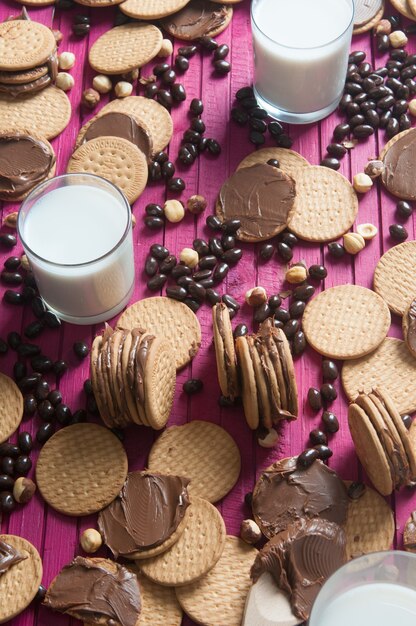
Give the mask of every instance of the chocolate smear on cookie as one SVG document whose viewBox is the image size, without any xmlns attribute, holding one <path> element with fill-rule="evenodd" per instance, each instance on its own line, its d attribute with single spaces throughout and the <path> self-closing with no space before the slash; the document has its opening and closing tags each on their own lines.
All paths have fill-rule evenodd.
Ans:
<svg viewBox="0 0 416 626">
<path fill-rule="evenodd" d="M 28 558 L 26 554 L 25 556 L 11 545 L 1 540 L 0 541 L 0 576 L 7 572 L 9 569 L 18 563 Z"/>
<path fill-rule="evenodd" d="M 162 25 L 169 33 L 178 38 L 193 39 L 197 39 L 209 34 L 222 26 L 226 21 L 228 14 L 228 10 L 226 6 L 204 0 L 191 0 L 183 9 L 168 17 L 162 21 Z"/>
<path fill-rule="evenodd" d="M 83 143 L 102 136 L 114 136 L 123 138 L 129 141 L 138 147 L 145 155 L 148 161 L 151 159 L 152 149 L 152 141 L 148 132 L 138 124 L 132 116 L 118 112 L 110 112 L 97 118 L 88 128 L 83 138 Z"/>
<path fill-rule="evenodd" d="M 393 140 L 391 145 L 384 156 L 383 160 L 385 167 L 382 176 L 383 183 L 392 194 L 406 200 L 416 200 L 416 178 L 414 174 L 414 165 L 416 161 L 416 129 L 412 129 L 395 141 Z"/>
</svg>

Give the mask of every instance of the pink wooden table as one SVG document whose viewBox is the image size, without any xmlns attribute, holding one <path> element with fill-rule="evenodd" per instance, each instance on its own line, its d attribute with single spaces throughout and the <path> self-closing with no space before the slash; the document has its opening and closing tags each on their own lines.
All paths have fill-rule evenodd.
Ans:
<svg viewBox="0 0 416 626">
<path fill-rule="evenodd" d="M 296 372 L 301 402 L 301 416 L 297 422 L 284 425 L 278 447 L 270 451 L 259 447 L 247 426 L 241 408 L 220 408 L 217 402 L 220 392 L 216 377 L 211 324 L 211 309 L 204 305 L 198 313 L 202 329 L 202 346 L 193 363 L 179 373 L 174 407 L 169 424 L 180 424 L 193 419 L 209 420 L 223 426 L 236 440 L 242 454 L 242 470 L 238 484 L 219 506 L 230 534 L 238 535 L 241 520 L 250 514 L 244 504 L 244 495 L 252 490 L 256 477 L 263 468 L 278 458 L 299 453 L 307 445 L 309 431 L 320 424 L 320 417 L 311 412 L 305 401 L 308 388 L 321 384 L 320 357 L 309 348 L 297 362 Z M 216 39 L 231 46 L 232 73 L 224 78 L 213 75 L 210 55 L 196 55 L 191 61 L 191 69 L 181 79 L 187 90 L 187 101 L 172 112 L 175 132 L 169 151 L 175 160 L 183 132 L 189 125 L 187 111 L 191 98 L 201 97 L 205 107 L 203 118 L 207 127 L 207 135 L 216 138 L 224 148 L 220 157 L 215 159 L 203 155 L 190 169 L 178 168 L 187 185 L 183 198 L 198 192 L 206 197 L 211 212 L 220 185 L 245 155 L 254 149 L 247 139 L 247 131 L 230 122 L 230 110 L 236 90 L 252 81 L 252 64 L 249 0 L 236 6 L 232 25 Z M 57 174 L 63 173 L 80 126 L 93 114 L 79 108 L 82 90 L 91 85 L 93 74 L 86 59 L 90 45 L 113 24 L 114 8 L 90 10 L 78 5 L 73 11 L 54 11 L 52 7 L 28 10 L 32 18 L 62 31 L 64 38 L 59 49 L 74 51 L 77 65 L 71 72 L 75 79 L 75 86 L 69 94 L 73 109 L 71 124 L 53 143 L 58 158 Z M 374 267 L 380 257 L 392 244 L 387 227 L 394 222 L 395 201 L 376 185 L 371 192 L 361 198 L 358 222 L 372 222 L 379 228 L 380 236 L 374 240 L 356 257 L 348 256 L 338 261 L 328 258 L 325 246 L 301 244 L 296 247 L 293 261 L 304 259 L 307 265 L 324 262 L 328 269 L 325 287 L 349 283 L 371 287 Z M 79 553 L 78 538 L 83 529 L 95 525 L 95 516 L 76 520 L 56 513 L 37 495 L 28 506 L 19 508 L 9 517 L 3 518 L 2 531 L 20 535 L 33 542 L 43 556 L 44 566 L 43 584 L 47 585 L 63 566 Z M 176 255 L 196 237 L 209 237 L 204 216 L 196 220 L 190 213 L 179 225 L 167 224 L 164 232 L 151 232 L 143 226 L 142 216 L 147 202 L 163 203 L 166 196 L 163 185 L 151 185 L 134 205 L 137 222 L 134 235 L 137 278 L 133 301 L 151 295 L 146 289 L 142 268 L 150 243 L 162 242 Z M 82 385 L 89 375 L 88 359 L 80 364 L 72 350 L 73 341 L 84 340 L 89 343 L 101 327 L 80 327 L 64 324 L 60 331 L 46 330 L 36 342 L 51 359 L 64 358 L 71 367 L 59 384 L 64 400 L 74 410 L 86 405 Z M 246 289 L 262 284 L 272 294 L 282 289 L 283 265 L 275 258 L 266 264 L 259 261 L 259 246 L 245 244 L 243 259 L 229 274 L 223 289 L 243 303 Z M 332 408 L 340 419 L 341 429 L 329 442 L 334 454 L 328 463 L 345 479 L 365 479 L 354 452 L 347 425 L 347 401 L 338 384 L 339 396 Z M 314 164 L 319 164 L 337 121 L 337 113 L 317 125 L 290 127 L 289 132 L 294 141 L 293 147 Z M 143 468 L 155 434 L 149 429 L 134 427 L 126 431 L 125 444 L 129 456 L 130 470 Z M 380 134 L 357 146 L 342 162 L 341 171 L 347 178 L 362 170 L 369 157 L 377 155 L 384 140 Z M 78 622 L 33 605 L 11 623 L 15 626 L 66 626 Z M 416 493 L 405 489 L 389 498 L 395 512 L 397 532 L 395 546 L 401 547 L 403 526 L 411 510 L 416 509 Z M 5 338 L 10 330 L 22 330 L 33 318 L 30 309 L 1 304 L 0 337 Z M 89 38 L 79 39 L 70 34 L 73 14 L 91 15 L 92 26 Z M 365 50 L 370 61 L 378 68 L 383 60 L 375 53 L 371 34 L 354 37 L 353 48 Z M 188 397 L 182 392 L 182 385 L 190 376 L 203 378 L 205 390 L 199 395 Z M 0 20 L 19 12 L 21 6 L 12 0 L 0 0 Z M 232 324 L 247 322 L 252 329 L 252 311 L 244 304 Z M 11 351 L 0 360 L 0 370 L 11 375 L 15 354 Z M 23 422 L 21 428 L 34 434 L 39 425 L 38 417 Z M 389 334 L 400 337 L 400 326 L 396 318 Z M 2 217 L 18 207 L 6 203 L 2 210 Z M 414 239 L 414 223 L 410 220 L 407 224 L 410 239 Z M 416 52 L 415 40 L 412 35 L 407 51 Z M 1 251 L 0 264 L 10 254 Z M 387 5 L 386 14 L 396 13 Z M 150 74 L 151 64 L 142 74 Z M 20 253 L 20 244 L 12 253 Z"/>
</svg>

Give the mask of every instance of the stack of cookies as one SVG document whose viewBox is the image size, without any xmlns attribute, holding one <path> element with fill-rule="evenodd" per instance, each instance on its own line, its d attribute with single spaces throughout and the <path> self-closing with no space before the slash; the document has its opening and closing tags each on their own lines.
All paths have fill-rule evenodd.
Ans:
<svg viewBox="0 0 416 626">
<path fill-rule="evenodd" d="M 357 454 L 369 477 L 376 488 L 382 495 L 390 495 L 394 489 L 414 484 L 416 477 L 416 453 L 408 432 L 394 403 L 386 391 L 381 389 L 374 389 L 368 394 L 360 393 L 348 408 L 348 421 Z"/>
</svg>

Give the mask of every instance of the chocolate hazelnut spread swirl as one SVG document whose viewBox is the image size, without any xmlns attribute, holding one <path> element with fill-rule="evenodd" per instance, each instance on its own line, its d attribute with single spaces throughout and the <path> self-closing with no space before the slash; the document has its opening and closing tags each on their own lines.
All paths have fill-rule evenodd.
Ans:
<svg viewBox="0 0 416 626">
<path fill-rule="evenodd" d="M 4 541 L 0 540 L 0 576 L 5 573 L 11 568 L 18 563 L 26 559 L 28 557 L 21 553 L 11 545 Z"/>
<path fill-rule="evenodd" d="M 152 146 L 151 138 L 148 132 L 140 126 L 137 123 L 133 117 L 129 115 L 117 112 L 111 112 L 97 118 L 89 127 L 83 138 L 83 143 L 98 137 L 107 136 L 114 136 L 126 139 L 137 146 L 145 155 L 148 160 L 151 158 Z"/>
<path fill-rule="evenodd" d="M 227 7 L 223 5 L 205 0 L 192 0 L 184 8 L 173 15 L 166 18 L 162 21 L 162 25 L 172 34 L 178 38 L 184 37 L 187 39 L 197 39 L 215 30 L 223 25 L 227 17 L 228 13 Z"/>
</svg>

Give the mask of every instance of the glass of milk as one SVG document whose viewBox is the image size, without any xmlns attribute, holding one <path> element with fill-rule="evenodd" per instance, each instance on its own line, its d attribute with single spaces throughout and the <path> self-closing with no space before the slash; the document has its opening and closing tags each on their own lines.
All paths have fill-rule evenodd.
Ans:
<svg viewBox="0 0 416 626">
<path fill-rule="evenodd" d="M 389 551 L 370 554 L 350 561 L 331 576 L 322 588 L 313 606 L 308 626 L 416 626 L 416 554 L 399 551 Z"/>
<path fill-rule="evenodd" d="M 298 124 L 314 122 L 327 116 L 337 107 L 342 95 L 347 69 L 353 26 L 354 0 L 252 0 L 251 13 L 254 53 L 254 91 L 259 104 L 273 117 L 282 121 Z"/>
<path fill-rule="evenodd" d="M 32 191 L 21 206 L 18 219 L 18 232 L 35 277 L 40 294 L 48 308 L 63 320 L 77 324 L 91 324 L 108 320 L 121 311 L 128 302 L 133 291 L 135 274 L 134 265 L 131 210 L 128 201 L 120 190 L 109 182 L 95 175 L 78 173 L 60 176 L 43 182 Z"/>
</svg>

